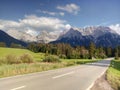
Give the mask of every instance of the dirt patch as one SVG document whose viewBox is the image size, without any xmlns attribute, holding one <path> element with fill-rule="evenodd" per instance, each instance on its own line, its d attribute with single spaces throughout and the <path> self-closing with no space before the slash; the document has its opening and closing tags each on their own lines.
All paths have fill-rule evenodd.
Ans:
<svg viewBox="0 0 120 90">
<path fill-rule="evenodd" d="M 95 83 L 91 89 L 89 90 L 115 90 L 113 89 L 112 89 L 110 85 L 107 81 L 105 77 L 105 74 L 103 75 L 95 81 Z"/>
</svg>

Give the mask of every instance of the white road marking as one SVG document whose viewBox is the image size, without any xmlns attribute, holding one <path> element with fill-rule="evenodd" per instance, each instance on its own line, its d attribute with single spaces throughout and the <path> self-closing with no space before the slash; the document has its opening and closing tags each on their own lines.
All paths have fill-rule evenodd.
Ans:
<svg viewBox="0 0 120 90">
<path fill-rule="evenodd" d="M 10 89 L 12 90 L 16 90 L 21 89 L 27 87 L 25 86 L 21 86 L 16 88 Z"/>
<path fill-rule="evenodd" d="M 71 72 L 60 75 L 52 77 L 54 79 L 62 77 L 68 75 L 75 73 L 73 71 Z"/>
</svg>

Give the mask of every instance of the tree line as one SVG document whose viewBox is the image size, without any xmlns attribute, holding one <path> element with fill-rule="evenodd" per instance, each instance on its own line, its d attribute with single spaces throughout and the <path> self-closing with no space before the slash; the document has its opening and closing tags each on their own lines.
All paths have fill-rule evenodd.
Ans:
<svg viewBox="0 0 120 90">
<path fill-rule="evenodd" d="M 32 51 L 37 53 L 40 52 L 47 54 L 45 55 L 49 54 L 56 55 L 60 57 L 60 58 L 75 59 L 90 59 L 99 58 L 114 57 L 117 59 L 120 57 L 120 46 L 116 47 L 117 48 L 107 47 L 101 47 L 103 46 L 97 47 L 92 41 L 89 46 L 90 47 L 81 46 L 77 46 L 73 47 L 69 44 L 62 43 L 54 44 L 50 44 L 34 43 L 27 44 L 29 45 L 26 47 L 24 47 L 18 44 L 12 43 L 11 43 L 10 47 L 13 48 L 26 48 Z M 7 47 L 5 43 L 4 42 L 0 42 L 0 47 Z"/>
<path fill-rule="evenodd" d="M 117 60 L 120 56 L 120 46 L 116 47 L 117 48 L 107 47 L 96 47 L 94 43 L 92 41 L 89 46 L 89 47 L 82 46 L 78 46 L 72 47 L 71 45 L 63 43 L 53 44 L 39 44 L 33 43 L 29 44 L 27 48 L 32 51 L 38 53 L 38 52 L 42 52 L 47 54 L 51 54 L 59 56 L 60 58 L 75 59 L 88 59 L 101 58 L 112 57 L 116 57 Z"/>
</svg>

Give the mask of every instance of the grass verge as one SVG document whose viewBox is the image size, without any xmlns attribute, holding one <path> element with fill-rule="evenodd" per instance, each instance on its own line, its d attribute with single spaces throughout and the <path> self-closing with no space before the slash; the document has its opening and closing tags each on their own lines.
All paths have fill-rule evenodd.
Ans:
<svg viewBox="0 0 120 90">
<path fill-rule="evenodd" d="M 75 59 L 71 60 L 62 60 L 62 62 L 56 63 L 50 63 L 38 62 L 29 64 L 25 63 L 27 64 L 24 63 L 20 64 L 11 64 L 13 65 L 4 64 L 0 66 L 0 78 L 5 77 L 17 75 L 31 73 L 35 72 L 39 72 L 53 69 L 61 68 L 65 67 L 70 66 L 81 64 L 93 62 L 97 61 L 96 60 L 92 61 L 94 60 L 82 60 Z"/>
<path fill-rule="evenodd" d="M 111 84 L 112 88 L 114 88 L 114 90 L 120 90 L 120 60 L 113 60 L 111 63 L 111 64 L 107 71 L 107 79 L 110 84 Z"/>
</svg>

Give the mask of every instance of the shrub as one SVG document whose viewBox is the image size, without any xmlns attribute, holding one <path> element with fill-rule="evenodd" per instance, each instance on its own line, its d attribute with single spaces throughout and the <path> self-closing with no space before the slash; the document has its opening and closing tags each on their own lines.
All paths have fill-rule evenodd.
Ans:
<svg viewBox="0 0 120 90">
<path fill-rule="evenodd" d="M 5 59 L 6 63 L 9 64 L 17 64 L 21 63 L 21 62 L 18 57 L 17 57 L 14 55 L 10 54 L 6 56 Z"/>
<path fill-rule="evenodd" d="M 62 54 L 58 56 L 61 58 L 64 59 L 68 58 L 65 56 L 67 55 Z"/>
<path fill-rule="evenodd" d="M 29 54 L 22 54 L 24 55 L 20 56 L 20 61 L 21 59 L 22 63 L 33 63 L 34 62 L 33 57 Z"/>
<path fill-rule="evenodd" d="M 50 55 L 48 56 L 46 56 L 44 60 L 43 58 L 43 62 L 60 62 L 60 60 L 58 56 Z"/>
<path fill-rule="evenodd" d="M 0 58 L 0 65 L 1 65 L 6 63 L 5 58 Z"/>
</svg>

